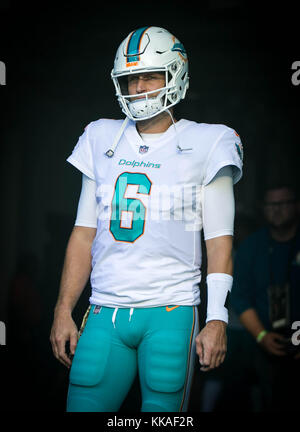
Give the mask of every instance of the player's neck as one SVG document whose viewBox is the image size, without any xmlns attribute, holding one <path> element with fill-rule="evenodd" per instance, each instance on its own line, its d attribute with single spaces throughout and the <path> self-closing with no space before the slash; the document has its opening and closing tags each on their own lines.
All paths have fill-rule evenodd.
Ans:
<svg viewBox="0 0 300 432">
<path fill-rule="evenodd" d="M 136 127 L 139 133 L 162 133 L 166 131 L 173 123 L 171 118 L 169 114 L 165 112 L 162 113 L 150 119 L 145 120 L 136 122 Z M 177 122 L 176 118 L 173 122 Z"/>
</svg>

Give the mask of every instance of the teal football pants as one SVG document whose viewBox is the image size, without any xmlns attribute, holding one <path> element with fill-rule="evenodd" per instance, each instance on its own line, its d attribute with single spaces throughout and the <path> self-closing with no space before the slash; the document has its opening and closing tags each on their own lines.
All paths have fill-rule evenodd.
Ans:
<svg viewBox="0 0 300 432">
<path fill-rule="evenodd" d="M 92 305 L 87 312 L 83 330 L 77 345 L 70 372 L 70 379 L 67 402 L 67 412 L 115 412 L 119 410 L 138 372 L 141 386 L 142 404 L 141 411 L 148 412 L 171 412 L 186 411 L 192 382 L 195 356 L 195 338 L 199 330 L 197 306 L 170 306 L 147 308 L 122 308 L 116 309 Z"/>
</svg>

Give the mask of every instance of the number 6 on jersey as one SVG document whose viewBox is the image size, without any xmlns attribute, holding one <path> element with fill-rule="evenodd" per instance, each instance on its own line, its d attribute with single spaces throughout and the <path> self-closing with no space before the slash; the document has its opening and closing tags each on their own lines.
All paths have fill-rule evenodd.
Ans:
<svg viewBox="0 0 300 432">
<path fill-rule="evenodd" d="M 133 185 L 137 186 L 136 194 L 143 194 L 150 195 L 151 185 L 152 184 L 146 174 L 141 173 L 123 172 L 116 180 L 114 193 L 111 205 L 112 208 L 110 224 L 110 231 L 115 239 L 116 241 L 133 242 L 144 233 L 146 208 L 140 199 L 136 198 L 127 198 L 126 195 L 128 190 L 128 186 Z"/>
</svg>

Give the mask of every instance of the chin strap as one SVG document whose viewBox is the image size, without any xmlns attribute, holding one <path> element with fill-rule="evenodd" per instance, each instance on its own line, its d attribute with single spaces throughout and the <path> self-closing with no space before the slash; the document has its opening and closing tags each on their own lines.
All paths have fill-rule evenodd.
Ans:
<svg viewBox="0 0 300 432">
<path fill-rule="evenodd" d="M 168 108 L 166 111 L 169 115 L 171 118 L 175 131 L 177 141 L 177 145 L 176 146 L 180 153 L 182 153 L 184 151 L 191 151 L 194 149 L 192 148 L 182 148 L 179 143 L 179 134 L 178 134 L 175 122 L 171 112 Z"/>
<path fill-rule="evenodd" d="M 111 158 L 112 157 L 113 157 L 115 150 L 122 135 L 126 127 L 129 120 L 129 119 L 130 118 L 126 117 L 123 122 L 118 132 L 110 149 L 108 149 L 105 153 L 105 155 Z"/>
</svg>

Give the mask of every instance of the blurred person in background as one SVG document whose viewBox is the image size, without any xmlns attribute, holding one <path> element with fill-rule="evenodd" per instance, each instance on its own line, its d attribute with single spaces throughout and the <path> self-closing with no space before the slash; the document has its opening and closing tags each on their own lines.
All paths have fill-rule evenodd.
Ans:
<svg viewBox="0 0 300 432">
<path fill-rule="evenodd" d="M 297 340 L 297 321 L 300 328 L 300 242 L 299 219 L 299 201 L 296 191 L 291 185 L 277 184 L 266 188 L 263 198 L 262 208 L 265 221 L 265 225 L 256 231 L 244 240 L 237 251 L 234 264 L 234 281 L 231 296 L 231 304 L 243 325 L 256 342 L 257 348 L 254 352 L 253 362 L 258 378 L 263 399 L 263 410 L 272 411 L 295 411 L 298 400 L 296 393 L 300 387 L 300 340 Z"/>
</svg>

